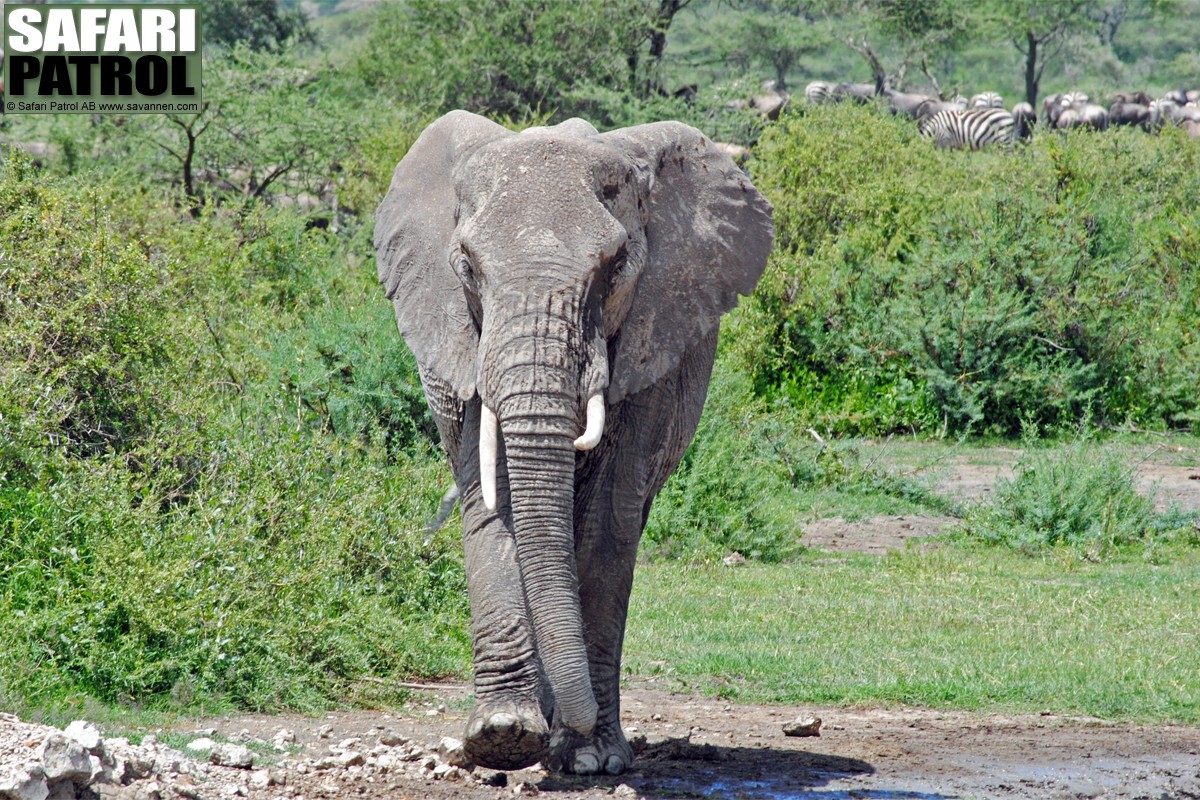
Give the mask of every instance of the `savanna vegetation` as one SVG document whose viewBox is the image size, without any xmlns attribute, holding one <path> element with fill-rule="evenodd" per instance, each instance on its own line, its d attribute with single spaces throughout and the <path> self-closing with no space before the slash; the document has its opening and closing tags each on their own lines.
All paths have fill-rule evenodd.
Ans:
<svg viewBox="0 0 1200 800">
<path fill-rule="evenodd" d="M 870 80 L 870 54 L 893 76 L 1021 97 L 1026 88 L 1022 30 L 1071 5 L 1042 50 L 1042 89 L 1172 88 L 1200 84 L 1189 0 L 1061 3 L 731 2 L 616 0 L 580 4 L 535 0 L 345 4 L 224 0 L 206 48 L 205 107 L 199 116 L 6 116 L 0 128 L 0 658 L 0 706 L 58 715 L 90 703 L 161 710 L 310 708 L 397 702 L 407 679 L 467 675 L 470 663 L 464 576 L 454 520 L 435 533 L 425 527 L 450 481 L 412 362 L 375 280 L 371 217 L 396 163 L 428 121 L 451 107 L 469 107 L 515 128 L 583 115 L 602 128 L 673 117 L 754 150 L 747 169 L 776 206 L 777 246 L 758 292 L 728 318 L 701 431 L 650 515 L 627 649 L 628 669 L 726 696 L 796 702 L 898 702 L 976 708 L 1057 708 L 1116 717 L 1200 722 L 1195 655 L 1200 539 L 1195 514 L 1159 508 L 1134 490 L 1129 453 L 1167 440 L 1195 465 L 1200 414 L 1200 144 L 1178 131 L 1039 134 L 1027 145 L 976 153 L 938 152 L 907 123 L 874 106 L 790 107 L 775 124 L 728 105 L 770 79 L 795 90 L 810 78 Z M 933 549 L 831 559 L 799 545 L 813 517 L 917 513 L 957 516 L 955 532 Z M 967 505 L 877 455 L 894 438 L 936 459 L 1003 441 L 1024 451 L 1016 473 L 987 504 Z M 721 565 L 733 553 L 751 561 L 735 571 Z"/>
</svg>

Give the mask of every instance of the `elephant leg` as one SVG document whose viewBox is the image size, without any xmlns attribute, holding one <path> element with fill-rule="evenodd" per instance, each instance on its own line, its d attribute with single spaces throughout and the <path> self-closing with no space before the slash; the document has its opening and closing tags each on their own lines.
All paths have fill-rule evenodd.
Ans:
<svg viewBox="0 0 1200 800">
<path fill-rule="evenodd" d="M 479 423 L 478 402 L 466 413 L 462 443 L 463 458 L 455 475 L 462 490 L 461 500 L 464 523 L 464 547 L 473 643 L 475 706 L 466 724 L 464 752 L 474 763 L 494 769 L 520 769 L 544 759 L 551 734 L 547 722 L 551 705 L 536 648 L 521 581 L 511 523 L 503 515 L 485 509 L 479 484 L 477 446 Z M 502 496 L 507 494 L 507 476 L 501 459 L 497 475 L 498 489 Z M 496 505 L 506 509 L 507 502 Z"/>
<path fill-rule="evenodd" d="M 697 428 L 707 391 L 718 334 L 715 329 L 684 356 L 678 371 L 613 408 L 600 446 L 578 460 L 576 483 L 576 552 L 582 612 L 587 642 L 591 679 L 599 709 L 596 728 L 590 736 L 581 736 L 558 725 L 553 732 L 548 766 L 563 772 L 620 774 L 630 767 L 634 756 L 621 728 L 619 685 L 623 640 L 639 540 L 648 516 L 651 502 L 681 460 Z"/>
</svg>

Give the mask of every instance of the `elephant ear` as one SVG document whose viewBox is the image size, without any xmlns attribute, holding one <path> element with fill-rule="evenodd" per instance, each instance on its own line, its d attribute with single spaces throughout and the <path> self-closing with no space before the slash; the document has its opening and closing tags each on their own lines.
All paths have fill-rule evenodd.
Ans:
<svg viewBox="0 0 1200 800">
<path fill-rule="evenodd" d="M 452 387 L 461 400 L 469 400 L 475 391 L 475 355 L 479 339 L 461 282 L 451 267 L 449 249 L 457 221 L 457 194 L 453 176 L 454 168 L 486 143 L 513 134 L 502 126 L 465 111 L 453 111 L 439 118 L 420 135 L 396 168 L 388 193 L 376 211 L 375 239 L 378 276 L 394 306 L 399 329 L 425 374 L 431 374 Z"/>
<path fill-rule="evenodd" d="M 659 122 L 603 133 L 604 141 L 625 149 L 634 159 L 642 162 L 652 174 L 646 210 L 647 257 L 626 319 L 610 345 L 610 381 L 607 398 L 612 404 L 649 386 L 677 367 L 688 349 L 718 324 L 720 315 L 737 304 L 737 295 L 750 295 L 764 269 L 773 241 L 772 207 L 731 159 L 700 131 L 678 122 Z"/>
</svg>

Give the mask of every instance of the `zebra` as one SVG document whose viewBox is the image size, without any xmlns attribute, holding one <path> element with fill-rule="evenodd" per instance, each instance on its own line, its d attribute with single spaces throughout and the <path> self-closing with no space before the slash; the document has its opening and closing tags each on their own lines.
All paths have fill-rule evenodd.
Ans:
<svg viewBox="0 0 1200 800">
<path fill-rule="evenodd" d="M 834 101 L 834 89 L 833 85 L 824 81 L 816 80 L 809 83 L 805 89 L 805 99 L 807 104 L 822 104 Z"/>
<path fill-rule="evenodd" d="M 918 128 L 923 136 L 933 139 L 939 147 L 946 148 L 978 150 L 992 143 L 1003 143 L 1011 146 L 1014 138 L 1015 120 L 1006 109 L 970 109 L 958 111 L 942 111 L 920 122 Z"/>
<path fill-rule="evenodd" d="M 969 108 L 1003 108 L 1003 99 L 998 93 L 989 91 L 973 95 L 970 99 L 969 104 Z"/>
</svg>

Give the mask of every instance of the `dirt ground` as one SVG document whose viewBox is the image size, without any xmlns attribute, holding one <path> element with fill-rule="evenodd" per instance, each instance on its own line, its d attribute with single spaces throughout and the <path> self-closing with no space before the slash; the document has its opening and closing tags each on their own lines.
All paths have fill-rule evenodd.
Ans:
<svg viewBox="0 0 1200 800">
<path fill-rule="evenodd" d="M 938 800 L 949 798 L 1200 798 L 1200 728 L 1123 724 L 1054 715 L 988 715 L 909 709 L 782 707 L 736 704 L 633 686 L 623 693 L 624 726 L 640 751 L 632 771 L 617 778 L 569 779 L 530 769 L 501 776 L 485 771 L 473 779 L 455 783 L 410 777 L 385 783 L 347 780 L 292 786 L 290 797 L 302 792 L 305 797 L 492 798 L 542 794 L 563 800 L 597 800 L 608 797 L 683 798 Z M 445 736 L 461 736 L 470 691 L 464 687 L 440 687 L 422 693 L 409 709 L 395 714 L 339 713 L 317 719 L 249 717 L 209 722 L 222 731 L 248 730 L 266 740 L 283 725 L 293 729 L 306 753 L 319 754 L 327 742 L 390 728 L 432 748 Z M 878 553 L 904 546 L 907 539 L 934 535 L 954 521 L 948 517 L 879 517 L 851 522 L 840 519 L 818 520 L 806 527 L 805 544 L 830 550 Z M 1164 453 L 1137 465 L 1137 485 L 1155 495 L 1157 505 L 1178 504 L 1186 510 L 1200 510 L 1200 468 L 1189 458 Z M 939 467 L 938 488 L 972 502 L 988 496 L 999 478 L 1010 476 L 1018 451 L 990 452 L 986 465 L 959 458 Z M 788 737 L 782 730 L 786 722 L 813 715 L 822 719 L 819 737 Z M 330 726 L 323 740 L 316 735 L 321 726 Z M 480 778 L 505 786 L 481 785 Z"/>
<path fill-rule="evenodd" d="M 680 798 L 740 798 L 770 800 L 862 798 L 866 800 L 937 800 L 953 798 L 1200 798 L 1200 730 L 1180 727 L 1113 725 L 1094 719 L 1039 715 L 984 715 L 905 709 L 800 708 L 726 704 L 715 700 L 634 687 L 623 694 L 625 726 L 640 749 L 633 770 L 616 778 L 563 778 L 536 769 L 507 773 L 502 787 L 483 785 L 476 779 L 451 782 L 408 776 L 399 780 L 368 782 L 345 773 L 289 777 L 289 788 L 276 787 L 251 797 L 461 798 L 483 800 L 538 794 L 565 800 L 598 800 L 609 797 Z M 443 687 L 429 693 L 402 714 L 336 713 L 317 718 L 247 717 L 206 721 L 221 732 L 244 731 L 268 740 L 281 725 L 292 729 L 307 754 L 320 754 L 327 743 L 350 737 L 370 737 L 371 731 L 391 729 L 433 748 L 443 736 L 460 736 L 466 713 L 458 701 L 467 696 L 464 687 Z M 790 738 L 782 732 L 785 722 L 816 714 L 822 721 L 819 737 Z M 477 771 L 484 780 L 500 781 L 491 771 Z"/>
</svg>

